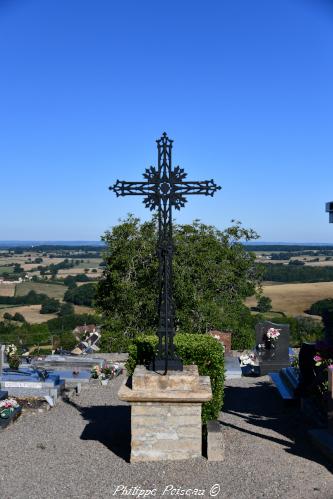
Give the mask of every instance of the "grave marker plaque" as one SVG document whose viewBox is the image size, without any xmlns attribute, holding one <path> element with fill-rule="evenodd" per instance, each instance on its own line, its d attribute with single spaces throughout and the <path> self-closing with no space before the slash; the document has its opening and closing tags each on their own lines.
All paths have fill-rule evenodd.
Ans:
<svg viewBox="0 0 333 499">
<path fill-rule="evenodd" d="M 275 324 L 269 321 L 266 321 L 256 324 L 256 349 L 259 360 L 260 371 L 260 375 L 265 375 L 271 372 L 279 372 L 281 369 L 289 366 L 289 350 L 290 328 L 289 324 Z M 279 330 L 280 334 L 276 340 L 270 340 L 267 335 L 268 332 L 271 328 Z"/>
</svg>

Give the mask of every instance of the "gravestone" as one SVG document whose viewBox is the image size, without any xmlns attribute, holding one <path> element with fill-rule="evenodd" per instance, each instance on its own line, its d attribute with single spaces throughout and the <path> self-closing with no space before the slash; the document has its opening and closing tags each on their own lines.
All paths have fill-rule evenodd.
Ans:
<svg viewBox="0 0 333 499">
<path fill-rule="evenodd" d="M 33 366 L 37 368 L 43 368 L 47 370 L 53 369 L 62 370 L 69 370 L 74 369 L 79 371 L 83 371 L 90 370 L 97 365 L 101 368 L 105 365 L 106 360 L 102 358 L 86 357 L 80 357 L 72 355 L 59 355 L 55 354 L 53 355 L 49 355 L 44 358 L 39 360 L 37 359 L 33 361 Z"/>
<path fill-rule="evenodd" d="M 296 393 L 297 393 L 297 396 L 303 397 L 307 397 L 311 392 L 311 388 L 315 383 L 315 364 L 314 357 L 316 353 L 316 347 L 314 343 L 303 342 L 300 349 L 299 356 L 299 382 Z"/>
<path fill-rule="evenodd" d="M 256 351 L 259 361 L 260 375 L 265 375 L 271 372 L 279 372 L 281 369 L 289 366 L 289 349 L 290 329 L 289 324 L 275 324 L 269 321 L 264 321 L 256 324 Z M 280 335 L 278 337 L 275 341 L 269 340 L 266 333 L 272 328 L 279 330 Z"/>
<path fill-rule="evenodd" d="M 4 370 L 0 378 L 0 389 L 7 391 L 9 396 L 14 397 L 19 397 L 23 398 L 30 397 L 46 398 L 47 400 L 51 400 L 52 406 L 56 403 L 59 396 L 62 392 L 65 386 L 65 381 L 60 379 L 59 375 L 51 374 L 44 379 L 38 373 L 31 370 L 24 370 L 16 371 Z"/>
</svg>

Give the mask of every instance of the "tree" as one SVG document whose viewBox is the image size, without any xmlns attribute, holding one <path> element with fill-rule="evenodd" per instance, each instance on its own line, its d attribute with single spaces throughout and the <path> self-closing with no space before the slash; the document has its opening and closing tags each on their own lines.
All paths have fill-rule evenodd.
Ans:
<svg viewBox="0 0 333 499">
<path fill-rule="evenodd" d="M 22 266 L 18 263 L 15 263 L 13 267 L 13 272 L 17 274 L 22 272 L 24 270 L 20 267 Z"/>
<path fill-rule="evenodd" d="M 65 302 L 70 302 L 79 305 L 92 306 L 95 298 L 96 290 L 96 286 L 92 283 L 88 283 L 90 284 L 85 284 L 79 287 L 71 288 L 65 293 L 64 298 Z"/>
<path fill-rule="evenodd" d="M 62 305 L 61 303 L 60 309 L 58 313 L 58 316 L 61 317 L 74 314 L 74 307 L 72 303 L 63 303 Z"/>
<path fill-rule="evenodd" d="M 64 284 L 70 288 L 73 288 L 77 286 L 75 277 L 71 276 L 67 276 L 64 280 Z"/>
<path fill-rule="evenodd" d="M 59 300 L 53 299 L 55 298 L 51 298 L 47 300 L 42 304 L 40 312 L 42 314 L 56 313 L 58 312 L 60 308 L 60 304 Z"/>
<path fill-rule="evenodd" d="M 223 231 L 196 221 L 189 225 L 174 225 L 175 254 L 174 259 L 174 296 L 176 311 L 176 327 L 180 332 L 203 333 L 212 328 L 222 329 L 226 328 L 236 332 L 249 327 L 241 318 L 246 308 L 243 303 L 245 298 L 252 295 L 260 281 L 260 273 L 253 254 L 246 251 L 240 241 L 254 239 L 258 236 L 254 231 L 243 228 L 239 222 Z M 103 313 L 105 320 L 104 331 L 131 334 L 155 332 L 158 324 L 157 310 L 158 264 L 156 253 L 157 229 L 156 219 L 141 224 L 140 220 L 131 215 L 125 220 L 102 237 L 107 246 L 105 257 L 106 265 L 103 272 L 103 277 L 98 284 L 96 302 L 98 309 Z M 246 314 L 247 320 L 251 320 L 250 314 Z"/>
<path fill-rule="evenodd" d="M 17 312 L 17 314 L 16 312 L 12 318 L 12 320 L 20 322 L 25 322 L 25 319 L 23 315 Z"/>
<path fill-rule="evenodd" d="M 317 301 L 310 306 L 310 308 L 307 312 L 312 315 L 317 315 L 321 316 L 325 310 L 332 309 L 333 307 L 333 298 L 328 298 Z"/>
<path fill-rule="evenodd" d="M 260 296 L 259 300 L 258 298 L 257 307 L 258 311 L 263 313 L 266 312 L 270 311 L 272 308 L 272 302 L 270 298 L 266 296 Z"/>
</svg>

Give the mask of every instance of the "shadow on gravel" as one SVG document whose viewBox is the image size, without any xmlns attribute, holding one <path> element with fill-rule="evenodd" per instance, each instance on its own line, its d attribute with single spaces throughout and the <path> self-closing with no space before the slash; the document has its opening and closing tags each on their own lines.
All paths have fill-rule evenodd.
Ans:
<svg viewBox="0 0 333 499">
<path fill-rule="evenodd" d="M 302 419 L 301 415 L 297 407 L 285 406 L 282 400 L 278 395 L 274 387 L 269 382 L 260 381 L 247 387 L 227 386 L 225 388 L 224 406 L 222 412 L 235 417 L 233 422 L 221 420 L 223 425 L 254 436 L 266 440 L 279 444 L 285 447 L 287 452 L 318 463 L 324 466 L 331 472 L 333 472 L 333 465 L 318 451 L 312 447 L 306 436 L 306 431 L 308 428 Z M 262 433 L 265 429 L 272 430 L 281 436 L 281 438 Z M 237 424 L 240 418 L 242 420 L 241 425 Z"/>
<path fill-rule="evenodd" d="M 130 406 L 96 406 L 82 407 L 68 399 L 64 402 L 75 408 L 81 415 L 83 419 L 89 421 L 81 435 L 81 439 L 86 440 L 92 440 L 99 441 L 115 454 L 127 462 L 130 462 L 131 436 L 131 421 Z"/>
</svg>

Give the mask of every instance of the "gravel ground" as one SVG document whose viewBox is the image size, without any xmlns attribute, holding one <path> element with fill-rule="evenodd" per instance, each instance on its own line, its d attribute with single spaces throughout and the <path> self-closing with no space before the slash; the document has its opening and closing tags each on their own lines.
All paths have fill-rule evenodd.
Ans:
<svg viewBox="0 0 333 499">
<path fill-rule="evenodd" d="M 287 499 L 331 499 L 333 495 L 333 477 L 328 463 L 306 440 L 303 427 L 295 409 L 284 408 L 275 391 L 266 378 L 231 380 L 226 383 L 224 410 L 221 414 L 221 421 L 224 427 L 226 459 L 221 463 L 208 463 L 204 458 L 183 462 L 129 464 L 129 408 L 117 400 L 117 391 L 124 377 L 120 376 L 105 387 L 93 386 L 83 389 L 79 397 L 73 397 L 67 402 L 61 400 L 55 408 L 47 412 L 32 414 L 25 413 L 17 422 L 1 434 L 0 499 L 17 499 L 137 497 L 140 489 L 150 490 L 155 489 L 154 497 L 179 497 L 182 491 L 170 491 L 171 485 L 176 489 L 197 489 L 206 491 L 200 496 L 234 499 L 280 498 Z M 127 490 L 119 490 L 120 486 L 127 486 Z"/>
</svg>

